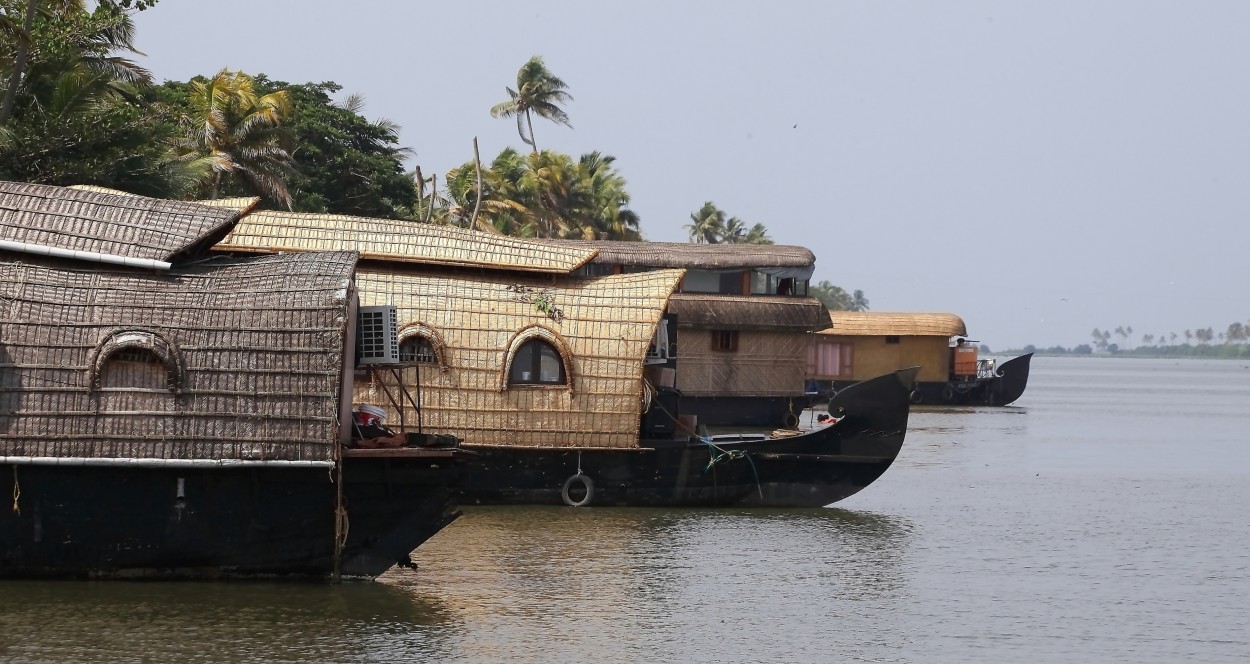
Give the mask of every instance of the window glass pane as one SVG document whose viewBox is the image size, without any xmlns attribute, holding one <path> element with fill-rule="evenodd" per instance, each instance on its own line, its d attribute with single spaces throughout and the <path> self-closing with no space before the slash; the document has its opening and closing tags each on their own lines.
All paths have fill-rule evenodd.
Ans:
<svg viewBox="0 0 1250 664">
<path fill-rule="evenodd" d="M 533 368 L 535 363 L 534 358 L 535 342 L 530 341 L 521 346 L 515 356 L 510 373 L 510 382 L 519 383 L 528 383 L 534 381 Z"/>
<path fill-rule="evenodd" d="M 771 293 L 771 275 L 756 271 L 751 271 L 751 294 L 767 294 Z"/>
<path fill-rule="evenodd" d="M 720 285 L 720 279 L 717 273 L 701 270 L 688 270 L 682 282 L 682 292 L 696 292 L 713 293 L 718 292 Z"/>
<path fill-rule="evenodd" d="M 739 295 L 743 294 L 743 272 L 729 272 L 720 274 L 720 285 L 719 292 L 723 294 L 735 294 Z"/>
<path fill-rule="evenodd" d="M 543 343 L 540 347 L 540 381 L 546 383 L 562 383 L 561 376 L 561 364 L 560 359 L 554 348 L 547 344 Z"/>
</svg>

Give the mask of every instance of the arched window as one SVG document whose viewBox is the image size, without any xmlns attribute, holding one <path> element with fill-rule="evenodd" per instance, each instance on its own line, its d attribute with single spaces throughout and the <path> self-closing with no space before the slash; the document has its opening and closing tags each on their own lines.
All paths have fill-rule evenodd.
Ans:
<svg viewBox="0 0 1250 664">
<path fill-rule="evenodd" d="M 399 359 L 402 364 L 437 365 L 442 372 L 447 370 L 446 345 L 437 330 L 420 322 L 411 322 L 402 326 L 399 331 Z"/>
<path fill-rule="evenodd" d="M 419 334 L 412 334 L 402 340 L 399 346 L 399 356 L 400 362 L 411 363 L 433 364 L 437 362 L 434 346 L 429 338 Z"/>
<path fill-rule="evenodd" d="M 562 385 L 568 383 L 561 355 L 553 345 L 542 339 L 531 339 L 520 346 L 514 356 L 509 375 L 509 384 Z"/>
<path fill-rule="evenodd" d="M 91 384 L 93 389 L 150 390 L 168 391 L 177 394 L 183 388 L 183 372 L 177 349 L 158 333 L 145 330 L 126 330 L 111 334 L 102 341 L 91 364 Z"/>
</svg>

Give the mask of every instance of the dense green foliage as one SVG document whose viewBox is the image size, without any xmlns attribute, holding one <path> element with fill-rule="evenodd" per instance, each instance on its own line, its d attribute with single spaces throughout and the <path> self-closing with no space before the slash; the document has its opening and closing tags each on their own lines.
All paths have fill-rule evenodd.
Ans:
<svg viewBox="0 0 1250 664">
<path fill-rule="evenodd" d="M 342 89 L 337 83 L 329 82 L 294 85 L 281 82 L 270 83 L 258 77 L 258 86 L 267 91 L 285 90 L 289 94 L 294 111 L 288 126 L 294 148 L 294 173 L 288 182 L 294 209 L 302 211 L 393 218 L 408 216 L 416 198 L 414 181 L 403 169 L 403 159 L 409 152 L 398 145 L 398 126 L 386 119 L 371 121 L 362 116 L 363 97 L 351 95 L 340 105 L 330 97 Z"/>
<path fill-rule="evenodd" d="M 37 3 L 0 0 L 8 38 L 0 41 L 0 80 L 5 85 L 4 98 L 9 111 L 0 115 L 0 178 L 59 185 L 92 184 L 154 196 L 177 196 L 187 181 L 187 174 L 164 146 L 175 136 L 175 128 L 140 101 L 140 91 L 150 82 L 149 73 L 122 55 L 133 51 L 133 25 L 129 15 L 107 2 L 88 12 L 82 2 L 63 2 L 30 14 L 26 10 Z"/>
<path fill-rule="evenodd" d="M 869 302 L 862 290 L 856 290 L 851 294 L 827 281 L 822 281 L 809 287 L 809 293 L 821 301 L 830 311 L 869 311 Z"/>
<path fill-rule="evenodd" d="M 499 233 L 524 237 L 641 240 L 637 216 L 628 206 L 630 198 L 625 189 L 625 180 L 613 167 L 614 157 L 594 152 L 582 155 L 577 161 L 562 153 L 543 151 L 524 156 L 507 147 L 482 171 L 482 197 L 477 225 Z M 448 172 L 447 182 L 450 201 L 443 211 L 443 218 L 450 223 L 468 226 L 477 200 L 475 164 L 470 162 Z"/>
</svg>

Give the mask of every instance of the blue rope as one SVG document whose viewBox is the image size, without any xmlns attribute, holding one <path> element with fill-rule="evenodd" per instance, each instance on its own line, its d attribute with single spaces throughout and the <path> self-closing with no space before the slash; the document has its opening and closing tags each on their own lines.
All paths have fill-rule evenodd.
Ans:
<svg viewBox="0 0 1250 664">
<path fill-rule="evenodd" d="M 759 496 L 763 499 L 762 489 L 759 478 L 757 469 L 749 453 L 744 450 L 725 450 L 716 445 L 707 437 L 695 436 L 709 448 L 709 461 L 704 470 L 704 474 L 713 469 L 716 464 L 726 460 L 736 460 L 745 458 L 749 463 L 753 473 Z M 718 454 L 713 454 L 711 450 L 714 450 Z"/>
</svg>

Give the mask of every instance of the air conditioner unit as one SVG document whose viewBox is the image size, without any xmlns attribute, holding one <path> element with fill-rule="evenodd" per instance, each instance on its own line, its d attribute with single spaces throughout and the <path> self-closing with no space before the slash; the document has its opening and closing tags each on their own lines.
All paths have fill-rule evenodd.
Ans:
<svg viewBox="0 0 1250 664">
<path fill-rule="evenodd" d="M 356 337 L 357 341 L 357 355 L 356 362 L 358 366 L 386 364 L 395 364 L 399 362 L 399 353 L 397 327 L 397 308 L 391 304 L 381 306 L 363 306 L 358 308 Z"/>
</svg>

